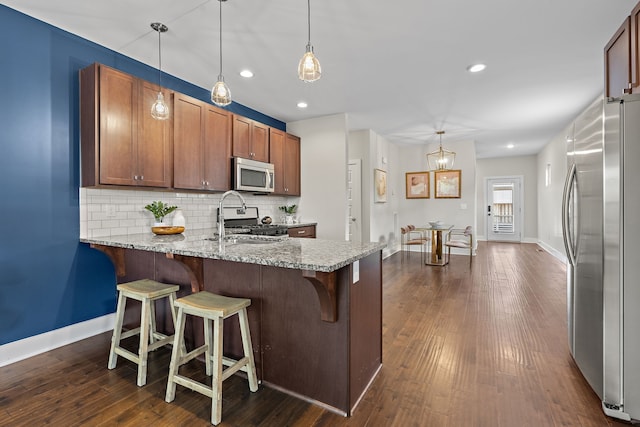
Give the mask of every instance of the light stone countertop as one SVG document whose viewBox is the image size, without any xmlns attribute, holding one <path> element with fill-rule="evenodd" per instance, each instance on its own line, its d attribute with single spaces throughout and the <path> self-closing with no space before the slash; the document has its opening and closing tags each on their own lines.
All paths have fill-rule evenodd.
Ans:
<svg viewBox="0 0 640 427">
<path fill-rule="evenodd" d="M 295 269 L 328 272 L 337 270 L 386 247 L 384 243 L 358 243 L 320 239 L 235 235 L 228 235 L 232 240 L 224 243 L 224 247 L 219 251 L 219 241 L 209 240 L 215 236 L 211 231 L 199 230 L 187 231 L 177 235 L 156 235 L 148 233 L 105 237 L 79 238 L 81 242 L 85 243 L 141 250 L 239 262 Z"/>
</svg>

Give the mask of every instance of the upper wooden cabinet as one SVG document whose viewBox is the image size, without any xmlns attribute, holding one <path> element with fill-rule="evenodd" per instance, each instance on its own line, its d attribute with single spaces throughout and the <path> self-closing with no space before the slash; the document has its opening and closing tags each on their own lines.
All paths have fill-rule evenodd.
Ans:
<svg viewBox="0 0 640 427">
<path fill-rule="evenodd" d="M 158 86 L 100 64 L 93 64 L 80 71 L 80 79 L 82 174 L 82 186 L 111 185 L 127 185 L 169 188 L 172 180 L 171 120 L 160 121 L 151 118 L 151 106 L 157 97 Z M 163 90 L 164 96 L 171 109 L 172 92 Z"/>
<path fill-rule="evenodd" d="M 231 147 L 232 113 L 201 101 L 182 94 L 175 93 L 174 101 L 174 188 L 225 191 L 231 189 Z"/>
<path fill-rule="evenodd" d="M 270 128 L 270 153 L 269 160 L 274 166 L 275 181 L 274 194 L 279 194 L 293 196 L 300 196 L 300 138 L 276 129 Z"/>
<path fill-rule="evenodd" d="M 245 158 L 265 162 L 269 162 L 269 128 L 268 126 L 242 116 L 233 115 L 233 156 Z"/>
<path fill-rule="evenodd" d="M 631 87 L 632 93 L 636 93 L 640 92 L 640 3 L 638 3 L 633 10 L 630 16 L 630 42 L 631 40 L 630 49 L 631 80 Z"/>
<path fill-rule="evenodd" d="M 632 88 L 631 73 L 632 54 L 631 47 L 631 42 L 632 38 L 631 31 L 631 18 L 628 17 L 607 44 L 604 51 L 605 67 L 605 97 L 619 97 L 626 93 L 631 93 Z"/>
</svg>

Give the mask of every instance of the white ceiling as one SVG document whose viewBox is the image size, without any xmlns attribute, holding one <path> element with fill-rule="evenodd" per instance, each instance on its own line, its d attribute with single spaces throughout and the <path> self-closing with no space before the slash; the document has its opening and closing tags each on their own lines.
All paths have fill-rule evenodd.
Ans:
<svg viewBox="0 0 640 427">
<path fill-rule="evenodd" d="M 370 129 L 392 142 L 414 144 L 436 141 L 435 130 L 447 131 L 442 142 L 475 139 L 478 158 L 535 154 L 603 90 L 603 47 L 638 0 L 495 0 L 473 1 L 435 0 L 315 0 L 311 2 L 311 42 L 322 65 L 323 77 L 312 84 L 298 81 L 296 68 L 307 41 L 307 2 L 303 0 L 229 0 L 222 3 L 224 74 L 234 101 L 286 122 L 347 112 L 350 130 Z M 158 36 L 150 27 L 150 22 L 164 22 L 170 30 L 162 36 L 162 70 L 201 87 L 211 88 L 219 72 L 218 27 L 219 2 L 215 0 L 3 0 L 3 4 L 157 68 L 158 64 Z M 483 73 L 469 74 L 465 68 L 476 61 L 488 64 Z M 237 74 L 244 67 L 252 69 L 256 76 L 248 81 Z M 295 104 L 303 99 L 310 107 L 300 111 Z M 516 146 L 511 151 L 505 147 L 509 142 Z"/>
</svg>

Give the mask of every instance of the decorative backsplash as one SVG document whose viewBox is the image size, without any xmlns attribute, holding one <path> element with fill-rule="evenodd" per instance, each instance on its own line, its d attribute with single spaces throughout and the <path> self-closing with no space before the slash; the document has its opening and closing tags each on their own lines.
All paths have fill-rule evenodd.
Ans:
<svg viewBox="0 0 640 427">
<path fill-rule="evenodd" d="M 90 188 L 80 188 L 80 237 L 99 237 L 143 233 L 150 232 L 150 228 L 154 222 L 154 216 L 143 207 L 155 200 L 178 206 L 184 215 L 187 229 L 215 229 L 216 221 L 216 212 L 222 193 L 209 194 L 131 190 L 118 190 Z M 243 193 L 247 206 L 257 206 L 260 217 L 271 216 L 276 222 L 280 222 L 282 214 L 278 207 L 292 201 L 286 197 L 278 196 L 257 196 Z M 236 197 L 228 197 L 225 201 L 225 206 L 240 205 Z M 170 226 L 174 213 L 170 213 L 164 220 Z"/>
</svg>

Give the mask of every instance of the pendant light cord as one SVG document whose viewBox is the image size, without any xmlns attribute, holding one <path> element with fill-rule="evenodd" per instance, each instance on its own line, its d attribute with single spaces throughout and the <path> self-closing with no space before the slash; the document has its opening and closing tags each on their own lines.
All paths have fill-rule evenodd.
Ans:
<svg viewBox="0 0 640 427">
<path fill-rule="evenodd" d="M 219 49 L 220 67 L 220 71 L 219 75 L 222 76 L 223 67 L 222 50 L 222 1 L 224 0 L 219 0 L 220 7 L 219 14 Z"/>
<path fill-rule="evenodd" d="M 162 70 L 161 53 L 161 35 L 162 31 L 160 27 L 159 27 L 157 31 L 158 32 L 159 42 L 159 51 L 158 55 L 159 59 L 159 70 L 158 68 L 159 74 L 159 90 L 161 90 L 162 84 L 162 75 L 161 68 Z"/>
<path fill-rule="evenodd" d="M 310 0 L 308 0 L 308 45 L 312 44 L 310 42 Z"/>
</svg>

